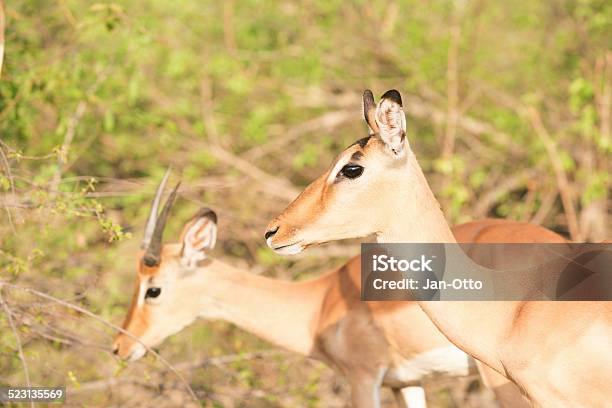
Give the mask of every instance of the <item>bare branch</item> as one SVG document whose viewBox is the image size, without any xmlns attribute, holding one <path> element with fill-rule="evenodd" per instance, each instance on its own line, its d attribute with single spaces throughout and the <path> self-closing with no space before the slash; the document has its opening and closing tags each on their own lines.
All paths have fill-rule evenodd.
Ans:
<svg viewBox="0 0 612 408">
<path fill-rule="evenodd" d="M 559 191 L 556 189 L 552 189 L 543 196 L 541 204 L 538 210 L 535 215 L 531 218 L 529 222 L 536 224 L 542 224 L 546 218 L 551 209 L 552 209 Z"/>
<path fill-rule="evenodd" d="M 344 109 L 326 113 L 320 116 L 296 125 L 285 131 L 281 137 L 277 137 L 273 140 L 263 145 L 256 146 L 241 155 L 248 160 L 256 160 L 274 151 L 280 150 L 297 139 L 309 133 L 325 131 L 331 130 L 345 123 L 359 118 L 357 111 Z"/>
<path fill-rule="evenodd" d="M 15 193 L 14 182 L 11 170 L 10 164 L 5 154 L 2 146 L 0 146 L 0 158 L 2 162 L 6 176 L 9 182 L 10 189 L 12 197 L 15 197 Z M 4 207 L 7 214 L 7 217 L 13 233 L 17 233 L 13 222 L 13 218 L 8 203 L 9 199 L 6 194 L 3 197 Z"/>
<path fill-rule="evenodd" d="M 2 70 L 4 58 L 5 38 L 5 25 L 6 23 L 4 9 L 4 5 L 2 0 L 0 0 L 0 79 L 2 76 Z M 14 195 L 14 186 L 9 163 L 3 150 L 0 147 L 0 157 L 5 168 L 6 173 L 9 181 L 12 194 Z M 16 233 L 10 209 L 5 205 L 5 211 L 6 211 L 9 223 L 13 232 Z"/>
<path fill-rule="evenodd" d="M 181 370 L 190 370 L 201 367 L 210 366 L 221 366 L 237 362 L 259 359 L 284 353 L 279 350 L 265 350 L 248 353 L 231 354 L 201 359 L 195 361 L 191 360 L 176 364 L 175 368 Z M 124 377 L 120 378 L 116 377 L 111 377 L 106 379 L 88 382 L 83 384 L 77 389 L 71 391 L 72 394 L 77 394 L 87 392 L 103 390 L 110 387 L 132 384 L 143 385 L 141 378 Z"/>
<path fill-rule="evenodd" d="M 86 101 L 80 101 L 77 105 L 75 111 L 68 121 L 67 127 L 62 145 L 58 156 L 57 169 L 50 184 L 51 191 L 57 190 L 60 182 L 64 166 L 67 161 L 69 150 L 75 135 L 77 126 L 85 112 L 87 105 Z"/>
<path fill-rule="evenodd" d="M 512 109 L 521 117 L 527 119 L 544 145 L 546 151 L 553 168 L 555 175 L 557 186 L 566 218 L 571 239 L 575 241 L 582 241 L 584 237 L 581 231 L 573 199 L 573 194 L 565 171 L 561 162 L 559 150 L 556 143 L 553 139 L 544 125 L 540 114 L 538 110 L 532 106 L 527 107 L 520 101 L 509 95 L 489 87 L 484 87 L 487 93 L 501 102 L 501 104 Z"/>
<path fill-rule="evenodd" d="M 158 353 L 143 343 L 140 339 L 133 335 L 128 331 L 114 324 L 109 322 L 105 319 L 86 309 L 63 300 L 31 288 L 13 284 L 0 280 L 0 290 L 4 287 L 22 291 L 33 295 L 56 303 L 90 317 L 106 326 L 124 334 L 140 344 L 150 353 L 155 356 L 158 360 L 182 382 L 185 388 L 194 400 L 199 403 L 199 401 L 195 393 L 183 375 L 163 357 Z"/>
<path fill-rule="evenodd" d="M 235 36 L 234 23 L 234 9 L 235 7 L 234 0 L 227 0 L 223 2 L 223 26 L 224 42 L 227 49 L 229 53 L 234 53 L 237 48 L 237 44 Z"/>
<path fill-rule="evenodd" d="M 50 183 L 51 190 L 57 190 L 58 187 L 61 181 L 62 174 L 65 169 L 65 166 L 68 160 L 68 153 L 76 132 L 76 129 L 86 110 L 88 105 L 87 98 L 95 92 L 100 85 L 107 77 L 109 73 L 109 69 L 108 68 L 99 73 L 95 82 L 86 90 L 85 98 L 78 103 L 73 114 L 68 121 L 66 132 L 64 136 L 64 140 L 58 155 L 57 169 Z"/>
<path fill-rule="evenodd" d="M 457 132 L 457 127 L 460 114 L 459 109 L 459 86 L 458 82 L 459 72 L 459 49 L 461 36 L 460 15 L 459 5 L 455 1 L 452 13 L 450 31 L 450 43 L 448 48 L 446 78 L 447 78 L 447 100 L 446 123 L 446 129 L 442 145 L 442 152 L 441 157 L 448 160 L 453 154 Z"/>
<path fill-rule="evenodd" d="M 501 196 L 518 188 L 526 184 L 527 181 L 537 174 L 536 169 L 527 169 L 506 178 L 502 181 L 498 183 L 490 190 L 479 197 L 474 212 L 475 217 L 478 218 L 485 217 L 491 208 Z"/>
<path fill-rule="evenodd" d="M 200 87 L 200 106 L 201 114 L 208 139 L 217 144 L 222 143 L 218 130 L 217 122 L 214 114 L 214 110 L 212 81 L 207 75 L 201 80 Z"/>
<path fill-rule="evenodd" d="M 268 193 L 280 198 L 288 200 L 293 200 L 299 194 L 299 190 L 283 179 L 278 178 L 265 172 L 248 161 L 217 145 L 210 144 L 207 148 L 214 156 L 227 165 L 237 169 L 246 176 L 262 183 L 267 186 Z"/>
<path fill-rule="evenodd" d="M 559 151 L 556 144 L 546 129 L 542 121 L 538 110 L 533 107 L 528 107 L 525 113 L 530 120 L 532 126 L 542 141 L 544 145 L 554 170 L 559 191 L 560 196 L 567 220 L 569 232 L 572 240 L 580 242 L 583 238 L 581 233 L 573 200 L 571 188 L 569 184 L 567 176 L 560 159 Z"/>
<path fill-rule="evenodd" d="M 604 141 L 604 145 L 608 146 L 611 142 L 612 114 L 612 51 L 608 51 L 602 59 L 601 78 L 602 86 L 601 92 L 597 92 L 598 100 L 598 109 L 600 117 L 600 131 L 601 137 Z"/>
<path fill-rule="evenodd" d="M 6 23 L 4 9 L 4 5 L 2 0 L 0 0 L 0 79 L 1 77 L 4 58 L 5 40 L 5 25 Z"/>
<path fill-rule="evenodd" d="M 10 327 L 12 331 L 16 341 L 18 351 L 18 355 L 21 361 L 24 373 L 25 380 L 27 388 L 31 386 L 28 368 L 22 346 L 21 341 L 12 317 L 12 314 L 7 302 L 4 299 L 2 295 L 2 285 L 0 285 L 0 303 L 5 313 Z M 34 407 L 34 403 L 30 402 L 31 407 Z"/>
</svg>

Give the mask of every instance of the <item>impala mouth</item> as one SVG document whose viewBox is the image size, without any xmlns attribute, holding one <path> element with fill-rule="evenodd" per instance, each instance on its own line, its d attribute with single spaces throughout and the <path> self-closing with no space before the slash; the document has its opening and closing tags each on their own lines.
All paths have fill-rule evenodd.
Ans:
<svg viewBox="0 0 612 408">
<path fill-rule="evenodd" d="M 132 362 L 136 361 L 140 359 L 145 355 L 147 350 L 146 349 L 142 344 L 136 343 L 133 347 L 130 353 L 127 357 L 126 360 L 130 362 Z"/>
<path fill-rule="evenodd" d="M 266 240 L 267 244 L 272 250 L 281 255 L 292 255 L 297 254 L 303 251 L 305 247 L 301 244 L 302 240 L 295 242 L 295 243 L 277 246 L 274 246 L 271 241 L 272 237 L 271 237 Z"/>
</svg>

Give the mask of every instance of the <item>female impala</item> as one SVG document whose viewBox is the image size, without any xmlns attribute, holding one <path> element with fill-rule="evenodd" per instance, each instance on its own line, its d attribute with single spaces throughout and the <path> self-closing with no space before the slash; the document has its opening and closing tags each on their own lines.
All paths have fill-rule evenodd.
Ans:
<svg viewBox="0 0 612 408">
<path fill-rule="evenodd" d="M 135 293 L 123 326 L 144 344 L 154 346 L 200 317 L 226 320 L 283 348 L 324 361 L 339 370 L 349 381 L 354 407 L 377 407 L 380 384 L 392 387 L 398 403 L 412 407 L 425 406 L 422 390 L 410 386 L 418 385 L 423 377 L 435 374 L 468 374 L 469 364 L 465 354 L 454 347 L 443 337 L 426 316 L 413 302 L 360 302 L 360 259 L 355 257 L 342 267 L 311 281 L 296 283 L 280 281 L 251 274 L 209 258 L 208 253 L 216 241 L 216 217 L 213 211 L 203 209 L 185 225 L 178 244 L 162 244 L 162 234 L 176 191 L 171 194 L 158 219 L 156 215 L 167 178 L 166 174 L 157 192 L 147 224 L 143 246 L 144 252 L 139 259 Z M 456 229 L 458 239 L 476 241 L 496 234 L 498 222 L 486 221 L 462 225 Z M 118 334 L 113 348 L 120 357 L 132 360 L 140 358 L 146 351 L 142 344 L 123 334 Z M 513 223 L 506 231 L 507 240 L 524 230 L 538 230 L 536 226 Z M 414 305 L 407 313 L 406 304 Z M 518 402 L 514 393 L 511 401 Z"/>
<path fill-rule="evenodd" d="M 399 92 L 392 90 L 385 93 L 377 106 L 370 91 L 364 92 L 364 113 L 371 135 L 350 146 L 339 155 L 329 170 L 306 188 L 282 214 L 271 222 L 265 235 L 268 245 L 281 254 L 298 253 L 310 245 L 348 238 L 363 237 L 375 233 L 378 242 L 455 242 L 453 235 L 407 141 L 406 124 Z M 420 306 L 442 332 L 457 346 L 518 384 L 534 404 L 551 407 L 606 406 L 612 394 L 612 304 L 605 302 L 420 302 Z M 532 242 L 532 234 L 525 234 L 524 241 Z"/>
</svg>

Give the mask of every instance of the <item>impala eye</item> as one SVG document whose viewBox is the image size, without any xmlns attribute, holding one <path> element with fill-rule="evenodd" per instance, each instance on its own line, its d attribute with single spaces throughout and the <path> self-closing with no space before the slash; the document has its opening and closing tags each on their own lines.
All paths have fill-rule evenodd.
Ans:
<svg viewBox="0 0 612 408">
<path fill-rule="evenodd" d="M 347 164 L 340 170 L 339 175 L 339 176 L 348 178 L 349 179 L 354 179 L 359 177 L 363 174 L 364 168 L 363 166 L 352 164 Z"/>
<path fill-rule="evenodd" d="M 152 288 L 148 288 L 145 295 L 145 299 L 150 298 L 154 298 L 158 297 L 161 293 L 161 288 L 157 287 L 150 287 Z"/>
</svg>

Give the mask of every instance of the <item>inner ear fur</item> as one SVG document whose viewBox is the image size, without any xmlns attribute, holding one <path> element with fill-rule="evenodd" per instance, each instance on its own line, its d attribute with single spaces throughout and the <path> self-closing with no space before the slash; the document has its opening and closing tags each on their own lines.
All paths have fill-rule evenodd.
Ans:
<svg viewBox="0 0 612 408">
<path fill-rule="evenodd" d="M 195 224 L 199 220 L 203 218 L 207 218 L 211 220 L 215 225 L 217 222 L 217 217 L 216 213 L 212 210 L 208 208 L 204 207 L 199 210 L 185 225 L 182 230 L 179 240 L 180 243 L 184 242 L 185 237 L 187 233 Z"/>
<path fill-rule="evenodd" d="M 391 150 L 397 155 L 401 155 L 404 150 L 404 144 L 406 133 L 406 119 L 402 107 L 402 100 L 399 92 L 393 89 L 385 92 L 377 106 L 375 115 L 375 119 L 379 129 L 379 133 L 380 137 Z"/>
<path fill-rule="evenodd" d="M 192 265 L 205 258 L 204 250 L 214 248 L 216 240 L 216 229 L 217 217 L 215 212 L 208 208 L 201 208 L 194 216 L 191 220 L 186 223 L 181 234 L 180 241 L 182 245 L 181 256 L 184 262 Z M 199 235 L 206 233 L 208 235 L 201 236 Z"/>
</svg>

